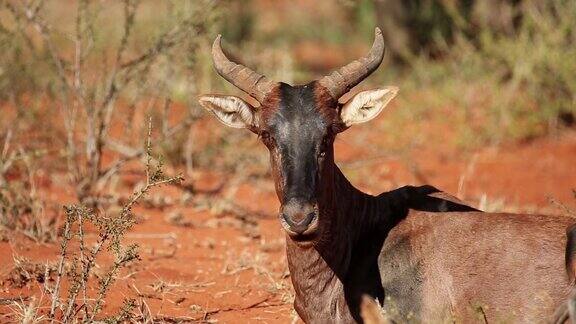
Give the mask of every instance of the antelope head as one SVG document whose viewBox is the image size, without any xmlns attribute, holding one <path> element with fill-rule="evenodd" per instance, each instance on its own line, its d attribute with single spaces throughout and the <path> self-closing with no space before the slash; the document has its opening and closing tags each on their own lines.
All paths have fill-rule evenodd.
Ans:
<svg viewBox="0 0 576 324">
<path fill-rule="evenodd" d="M 223 52 L 221 46 L 221 35 L 213 42 L 212 53 L 215 69 L 225 79 L 258 101 L 259 106 L 253 106 L 237 96 L 211 95 L 202 95 L 199 100 L 202 106 L 215 115 L 223 124 L 235 128 L 245 128 L 258 135 L 270 153 L 271 166 L 277 194 L 281 204 L 279 215 L 280 221 L 287 234 L 295 241 L 313 241 L 321 231 L 322 223 L 319 203 L 323 194 L 322 184 L 331 183 L 334 166 L 333 144 L 336 135 L 353 125 L 368 121 L 376 117 L 398 92 L 397 87 L 391 87 L 359 92 L 342 105 L 337 100 L 377 69 L 384 57 L 385 48 L 381 30 L 376 27 L 373 45 L 368 55 L 352 62 L 324 77 L 304 85 L 292 86 L 282 82 L 275 82 L 243 65 L 230 61 Z"/>
</svg>

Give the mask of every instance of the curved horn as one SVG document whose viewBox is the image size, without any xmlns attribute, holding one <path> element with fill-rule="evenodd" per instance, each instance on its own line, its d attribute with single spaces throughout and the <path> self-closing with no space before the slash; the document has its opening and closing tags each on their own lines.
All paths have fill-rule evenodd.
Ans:
<svg viewBox="0 0 576 324">
<path fill-rule="evenodd" d="M 223 52 L 221 46 L 221 35 L 218 35 L 213 44 L 212 49 L 212 55 L 215 69 L 221 76 L 234 85 L 254 98 L 259 102 L 262 103 L 267 94 L 273 89 L 276 83 L 271 81 L 263 75 L 259 74 L 243 65 L 230 61 Z"/>
<path fill-rule="evenodd" d="M 328 89 L 333 98 L 337 100 L 344 94 L 367 77 L 378 68 L 384 57 L 385 51 L 385 46 L 381 30 L 376 26 L 375 33 L 375 38 L 371 49 L 368 55 L 352 62 L 326 76 L 319 80 L 319 83 L 323 86 Z"/>
</svg>

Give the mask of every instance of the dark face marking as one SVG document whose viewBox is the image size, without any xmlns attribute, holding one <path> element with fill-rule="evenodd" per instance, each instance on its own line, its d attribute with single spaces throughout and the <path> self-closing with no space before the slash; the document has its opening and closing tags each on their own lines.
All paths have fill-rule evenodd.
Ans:
<svg viewBox="0 0 576 324">
<path fill-rule="evenodd" d="M 336 109 L 333 114 L 326 113 L 326 109 L 318 99 L 318 93 L 315 82 L 309 84 L 293 87 L 287 84 L 281 83 L 279 87 L 274 107 L 265 107 L 260 120 L 260 136 L 270 151 L 272 167 L 278 196 L 281 203 L 280 219 L 285 229 L 293 238 L 305 240 L 314 236 L 318 226 L 318 187 L 326 154 L 331 151 L 334 137 L 332 127 Z"/>
</svg>

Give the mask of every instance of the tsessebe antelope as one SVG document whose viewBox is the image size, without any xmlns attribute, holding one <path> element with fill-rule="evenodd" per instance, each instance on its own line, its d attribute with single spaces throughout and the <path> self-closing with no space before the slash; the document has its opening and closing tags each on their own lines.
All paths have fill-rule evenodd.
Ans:
<svg viewBox="0 0 576 324">
<path fill-rule="evenodd" d="M 369 54 L 316 81 L 295 86 L 272 80 L 228 59 L 221 49 L 221 36 L 216 37 L 212 50 L 214 65 L 220 75 L 260 103 L 256 108 L 236 96 L 206 95 L 200 97 L 200 103 L 227 126 L 247 129 L 258 135 L 268 149 L 277 195 L 281 203 L 279 220 L 287 235 L 287 257 L 295 294 L 295 309 L 306 323 L 343 323 L 362 322 L 359 303 L 366 294 L 380 302 L 388 318 L 396 322 L 446 322 L 495 321 L 536 323 L 566 318 L 569 309 L 564 302 L 568 297 L 574 273 L 574 231 L 567 229 L 574 221 L 566 217 L 493 213 L 483 213 L 430 186 L 415 187 L 409 186 L 375 196 L 363 193 L 353 187 L 335 164 L 333 145 L 336 135 L 351 126 L 374 119 L 398 92 L 396 86 L 359 92 L 342 105 L 337 100 L 374 71 L 381 63 L 385 50 L 382 34 L 377 28 L 374 42 Z"/>
</svg>

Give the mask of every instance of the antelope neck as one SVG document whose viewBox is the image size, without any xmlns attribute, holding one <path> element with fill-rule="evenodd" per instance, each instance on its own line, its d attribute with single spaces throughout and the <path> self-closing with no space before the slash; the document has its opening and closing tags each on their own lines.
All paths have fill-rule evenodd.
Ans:
<svg viewBox="0 0 576 324">
<path fill-rule="evenodd" d="M 352 321 L 352 316 L 348 307 L 347 288 L 345 284 L 355 249 L 361 237 L 369 235 L 371 231 L 382 226 L 384 222 L 377 216 L 384 214 L 375 212 L 377 208 L 381 208 L 381 204 L 376 197 L 363 193 L 352 186 L 335 164 L 331 158 L 327 163 L 322 180 L 319 184 L 319 208 L 320 236 L 313 245 L 300 245 L 287 237 L 287 257 L 293 285 L 295 290 L 295 307 L 300 316 L 306 321 L 315 318 L 320 314 L 336 314 L 337 319 L 347 322 Z"/>
</svg>

